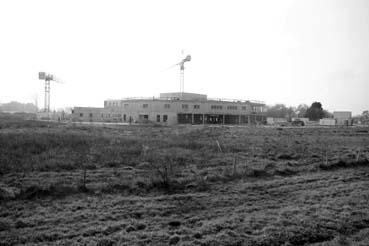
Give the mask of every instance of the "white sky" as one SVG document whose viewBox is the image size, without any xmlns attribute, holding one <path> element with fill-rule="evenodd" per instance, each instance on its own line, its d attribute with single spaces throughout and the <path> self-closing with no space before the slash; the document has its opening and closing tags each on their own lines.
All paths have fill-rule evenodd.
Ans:
<svg viewBox="0 0 369 246">
<path fill-rule="evenodd" d="M 166 69 L 191 53 L 192 61 L 185 65 L 185 92 L 206 93 L 209 97 L 263 100 L 268 104 L 281 103 L 294 107 L 301 103 L 310 104 L 314 101 L 320 101 L 326 110 L 350 110 L 357 114 L 369 109 L 369 1 L 365 0 L 265 1 L 148 1 L 99 1 L 5 0 L 0 2 L 0 103 L 14 100 L 33 103 L 37 94 L 39 107 L 43 106 L 43 82 L 37 79 L 39 70 L 51 73 L 63 80 L 65 84 L 51 84 L 51 108 L 58 108 L 72 106 L 103 106 L 103 99 L 139 96 L 157 96 L 161 92 L 179 91 L 179 67 Z"/>
</svg>

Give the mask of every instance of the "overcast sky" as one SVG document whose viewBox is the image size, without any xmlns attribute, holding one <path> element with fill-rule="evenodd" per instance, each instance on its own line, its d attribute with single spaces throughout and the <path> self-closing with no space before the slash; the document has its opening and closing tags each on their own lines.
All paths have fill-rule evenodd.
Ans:
<svg viewBox="0 0 369 246">
<path fill-rule="evenodd" d="M 59 77 L 66 84 L 51 84 L 51 108 L 79 106 L 103 106 L 103 100 L 109 98 L 117 99 L 125 97 L 158 96 L 160 92 L 179 91 L 179 67 L 167 68 L 181 60 L 186 54 L 191 54 L 192 59 L 185 67 L 185 92 L 204 93 L 213 98 L 228 98 L 261 100 L 268 104 L 283 103 L 290 106 L 318 101 L 328 110 L 351 110 L 356 115 L 369 108 L 369 0 L 359 0 L 331 1 L 327 0 L 285 1 L 272 0 L 268 1 L 122 1 L 52 1 L 6 0 L 0 2 L 0 103 L 12 101 L 33 102 L 37 96 L 39 106 L 43 107 L 44 83 L 38 79 L 38 71 L 45 71 Z"/>
</svg>

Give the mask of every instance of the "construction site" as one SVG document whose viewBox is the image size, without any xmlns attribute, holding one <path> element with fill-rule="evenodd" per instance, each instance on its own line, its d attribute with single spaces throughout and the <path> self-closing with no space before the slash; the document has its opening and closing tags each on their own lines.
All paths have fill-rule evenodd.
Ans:
<svg viewBox="0 0 369 246">
<path fill-rule="evenodd" d="M 260 101 L 243 100 L 233 99 L 211 99 L 203 94 L 190 93 L 184 92 L 184 63 L 191 61 L 191 55 L 187 56 L 174 66 L 179 66 L 180 72 L 180 91 L 172 93 L 161 93 L 159 97 L 141 98 L 130 98 L 110 100 L 105 100 L 103 108 L 83 107 L 74 107 L 72 111 L 72 121 L 77 122 L 100 122 L 133 123 L 154 123 L 164 125 L 187 124 L 259 124 L 265 122 L 266 118 L 264 112 L 265 103 Z"/>
<path fill-rule="evenodd" d="M 208 99 L 206 95 L 190 93 L 161 93 L 159 98 L 130 98 L 118 100 L 105 100 L 103 108 L 79 107 L 74 107 L 72 114 L 72 120 L 78 122 L 114 122 L 137 123 L 143 123 L 154 122 L 158 124 L 168 125 L 183 124 L 257 124 L 266 121 L 263 112 L 265 104 L 260 102 L 241 100 Z"/>
</svg>

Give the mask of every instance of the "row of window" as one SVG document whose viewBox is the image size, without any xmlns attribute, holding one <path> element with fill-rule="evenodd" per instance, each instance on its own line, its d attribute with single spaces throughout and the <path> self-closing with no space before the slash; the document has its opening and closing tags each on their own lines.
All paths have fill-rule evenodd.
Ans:
<svg viewBox="0 0 369 246">
<path fill-rule="evenodd" d="M 222 108 L 222 106 L 220 105 L 211 105 L 211 109 L 216 110 L 221 110 Z"/>
<path fill-rule="evenodd" d="M 187 104 L 182 104 L 182 109 L 188 109 L 189 107 L 189 105 Z M 164 108 L 167 109 L 171 108 L 171 105 L 169 104 L 164 104 Z M 199 109 L 200 107 L 200 105 L 193 105 L 193 109 Z M 143 104 L 142 107 L 144 108 L 148 108 L 148 104 Z"/>
<path fill-rule="evenodd" d="M 167 122 L 168 118 L 168 116 L 167 115 L 163 115 L 163 122 Z M 161 118 L 161 116 L 159 115 L 157 115 L 157 122 L 160 122 Z"/>
<path fill-rule="evenodd" d="M 216 110 L 222 110 L 223 108 L 223 106 L 221 105 L 211 105 L 211 109 Z M 227 106 L 227 110 L 236 110 L 239 108 L 236 106 Z M 243 110 L 247 110 L 247 107 L 246 106 L 242 106 L 241 109 Z"/>
<path fill-rule="evenodd" d="M 104 118 L 110 118 L 112 115 L 112 118 L 121 118 L 122 116 L 121 114 L 111 114 L 113 115 L 108 114 L 104 115 L 105 114 L 101 114 L 101 117 Z M 163 115 L 162 117 L 162 121 L 165 122 L 167 122 L 168 118 L 168 115 Z M 125 122 L 127 121 L 127 117 L 125 113 L 123 116 L 123 120 Z M 161 116 L 159 115 L 157 115 L 157 122 L 160 122 L 161 120 Z M 148 115 L 143 115 L 144 120 L 145 119 L 148 119 Z M 92 118 L 93 116 L 93 114 L 91 113 L 89 113 L 89 117 Z M 83 117 L 83 113 L 80 113 L 80 117 Z M 133 118 L 129 117 L 129 121 L 132 121 L 132 119 Z"/>
<path fill-rule="evenodd" d="M 145 120 L 145 121 L 149 120 L 149 115 L 139 115 L 139 119 L 141 120 Z M 164 123 L 168 121 L 168 115 L 163 115 L 162 118 L 162 122 L 164 122 Z M 156 120 L 157 122 L 161 122 L 161 115 L 157 115 Z"/>
<path fill-rule="evenodd" d="M 227 110 L 237 110 L 237 106 L 227 106 Z"/>
<path fill-rule="evenodd" d="M 128 108 L 130 104 L 126 103 L 110 101 L 105 101 L 105 106 L 116 106 L 118 107 L 120 105 L 124 107 L 124 108 Z M 224 106 L 220 105 L 211 105 L 211 109 L 216 110 L 222 110 Z M 227 110 L 237 110 L 237 106 L 227 106 Z M 252 111 L 258 111 L 260 107 L 258 106 L 252 106 Z M 189 109 L 189 105 L 187 104 L 182 104 L 182 109 Z M 164 104 L 164 108 L 167 109 L 171 108 L 171 105 L 169 104 Z M 200 109 L 200 105 L 193 105 L 193 109 Z M 143 109 L 144 108 L 148 108 L 149 106 L 149 104 L 142 104 Z M 246 110 L 247 109 L 246 106 L 241 106 L 242 110 Z"/>
<path fill-rule="evenodd" d="M 101 117 L 104 118 L 108 118 L 112 117 L 113 118 L 121 118 L 122 115 L 120 114 L 111 114 L 113 115 L 109 114 L 101 114 Z M 88 115 L 91 119 L 93 117 L 93 113 L 89 113 Z M 79 117 L 83 117 L 85 115 L 82 113 L 78 114 L 81 116 Z"/>
<path fill-rule="evenodd" d="M 130 105 L 127 103 L 123 104 L 122 102 L 117 102 L 105 101 L 105 105 L 104 103 L 105 106 L 115 107 L 122 106 L 122 104 L 124 108 L 126 108 Z"/>
<path fill-rule="evenodd" d="M 105 101 L 105 106 L 114 106 L 118 107 L 119 106 L 119 102 L 115 102 Z"/>
<path fill-rule="evenodd" d="M 211 105 L 211 109 L 214 110 L 222 110 L 224 106 L 220 105 Z M 236 110 L 239 108 L 236 106 L 227 106 L 227 110 Z M 118 102 L 107 102 L 108 105 L 113 106 L 118 106 Z M 189 105 L 187 104 L 182 104 L 182 109 L 189 109 Z M 164 104 L 164 108 L 167 109 L 171 108 L 171 105 L 169 104 Z M 193 105 L 193 109 L 200 109 L 200 105 Z M 149 104 L 142 104 L 143 109 L 144 108 L 148 108 L 149 106 Z M 258 106 L 253 106 L 252 109 L 253 111 L 257 111 Z M 125 105 L 124 103 L 124 108 L 128 108 L 129 104 L 127 102 Z M 241 109 L 243 110 L 247 110 L 246 106 L 242 106 Z"/>
<path fill-rule="evenodd" d="M 211 105 L 211 109 L 214 110 L 221 110 L 223 109 L 222 105 Z M 236 106 L 227 106 L 227 110 L 236 110 L 239 108 Z M 121 116 L 121 114 L 113 114 L 112 117 L 115 118 L 120 118 Z M 182 109 L 188 109 L 188 105 L 186 104 L 182 104 Z M 253 106 L 252 109 L 252 111 L 256 112 L 258 108 L 259 107 Z M 194 109 L 199 109 L 200 107 L 200 105 L 193 105 Z M 164 104 L 165 108 L 170 108 L 170 104 Z M 148 108 L 148 104 L 143 104 L 143 108 Z M 106 114 L 105 117 L 106 118 L 110 118 L 111 116 L 110 114 Z M 242 106 L 242 110 L 246 110 L 246 106 Z M 90 112 L 89 117 L 92 118 L 93 116 L 92 112 L 91 114 Z M 83 113 L 80 113 L 80 117 L 83 117 Z M 124 121 L 126 121 L 126 115 L 124 115 Z M 104 118 L 104 114 L 101 114 L 101 117 Z"/>
</svg>

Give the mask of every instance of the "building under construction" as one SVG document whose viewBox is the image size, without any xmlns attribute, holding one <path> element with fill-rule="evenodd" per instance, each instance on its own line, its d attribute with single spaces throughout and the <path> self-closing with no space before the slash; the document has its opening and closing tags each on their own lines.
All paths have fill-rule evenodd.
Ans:
<svg viewBox="0 0 369 246">
<path fill-rule="evenodd" d="M 104 108 L 76 107 L 72 110 L 72 120 L 78 122 L 106 122 L 147 123 L 151 122 L 164 125 L 187 124 L 257 124 L 265 122 L 264 108 L 265 106 L 264 102 L 244 100 L 208 99 L 207 95 L 190 93 L 178 92 L 180 93 L 161 93 L 159 98 L 129 98 L 117 100 L 104 100 Z"/>
</svg>

